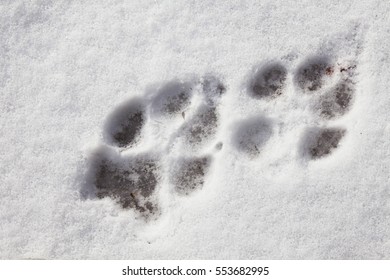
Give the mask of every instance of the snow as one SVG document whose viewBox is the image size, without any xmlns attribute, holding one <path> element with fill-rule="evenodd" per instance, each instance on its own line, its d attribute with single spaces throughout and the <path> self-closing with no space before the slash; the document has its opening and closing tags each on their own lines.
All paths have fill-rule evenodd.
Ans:
<svg viewBox="0 0 390 280">
<path fill-rule="evenodd" d="M 390 137 L 389 90 L 390 4 L 385 1 L 167 1 L 16 1 L 0 1 L 0 258 L 89 259 L 390 259 Z M 161 178 L 151 199 L 158 204 L 158 214 L 146 219 L 134 208 L 124 209 L 109 197 L 95 198 L 93 184 L 96 160 L 103 154 L 119 164 L 128 158 L 150 156 L 158 159 Z M 316 58 L 326 58 L 339 68 L 357 65 L 352 76 L 355 93 L 349 110 L 340 117 L 325 120 L 314 109 L 318 98 L 344 77 L 341 72 L 324 79 L 324 88 L 313 94 L 302 92 L 296 80 L 300 69 Z M 145 122 L 137 142 L 132 148 L 124 149 L 115 146 L 112 137 L 122 113 L 137 103 L 146 107 Z M 257 72 L 276 62 L 285 67 L 287 74 L 281 96 L 260 99 L 247 94 Z M 310 141 L 303 135 L 317 127 L 339 127 L 346 131 L 337 148 L 323 158 L 312 160 L 301 154 Z M 175 191 L 174 179 L 186 158 L 209 156 L 210 164 L 203 186 L 187 195 Z M 207 108 L 216 102 L 219 125 L 214 136 L 199 147 L 186 146 L 184 133 L 194 125 L 199 108 Z M 184 114 L 163 115 L 162 93 L 180 83 L 194 91 L 190 105 L 186 105 Z M 227 89 L 220 99 L 211 101 L 203 95 L 202 78 L 216 76 Z M 249 150 L 258 150 L 258 154 L 249 153 L 244 140 L 250 141 Z"/>
</svg>

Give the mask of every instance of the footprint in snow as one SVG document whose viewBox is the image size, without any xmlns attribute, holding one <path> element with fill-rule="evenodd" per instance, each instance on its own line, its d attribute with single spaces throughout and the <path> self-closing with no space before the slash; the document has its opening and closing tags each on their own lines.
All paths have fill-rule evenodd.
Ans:
<svg viewBox="0 0 390 280">
<path fill-rule="evenodd" d="M 309 58 L 302 62 L 293 74 L 293 81 L 298 92 L 313 97 L 313 102 L 310 109 L 314 116 L 317 115 L 324 122 L 324 126 L 307 128 L 301 140 L 302 143 L 300 151 L 302 156 L 311 160 L 316 160 L 331 155 L 339 146 L 343 138 L 346 134 L 346 129 L 341 127 L 329 127 L 326 125 L 328 121 L 341 117 L 347 113 L 351 108 L 354 99 L 355 91 L 355 75 L 356 63 L 335 62 L 328 58 L 319 56 Z M 287 68 L 281 63 L 277 62 L 273 62 L 255 70 L 252 74 L 252 77 L 248 83 L 248 94 L 255 99 L 267 102 L 275 100 L 283 94 L 286 88 L 287 74 Z M 237 123 L 233 138 L 233 143 L 238 151 L 242 152 L 253 158 L 261 154 L 261 151 L 273 133 L 272 122 L 261 117 L 249 119 Z"/>
<path fill-rule="evenodd" d="M 172 80 L 159 87 L 151 98 L 135 98 L 115 109 L 108 118 L 104 130 L 104 145 L 93 154 L 91 162 L 92 186 L 93 196 L 100 199 L 110 198 L 125 209 L 132 209 L 145 218 L 156 217 L 160 212 L 158 197 L 161 183 L 165 178 L 174 193 L 179 196 L 187 196 L 202 189 L 214 160 L 213 154 L 223 148 L 223 141 L 216 142 L 216 136 L 221 120 L 219 112 L 220 102 L 228 89 L 221 79 L 214 75 L 206 75 L 200 79 L 190 80 Z M 339 146 L 347 132 L 345 128 L 325 125 L 330 121 L 345 115 L 351 108 L 355 93 L 355 74 L 356 64 L 336 62 L 326 57 L 317 56 L 307 59 L 301 63 L 293 74 L 293 82 L 298 93 L 297 98 L 302 94 L 310 96 L 313 101 L 310 109 L 314 116 L 316 115 L 326 124 L 319 127 L 309 127 L 303 134 L 301 141 L 300 154 L 309 160 L 317 160 L 331 155 Z M 273 125 L 270 119 L 260 116 L 242 120 L 237 123 L 233 131 L 231 143 L 238 152 L 252 159 L 258 158 L 266 147 L 266 143 L 273 138 Z M 256 69 L 252 74 L 248 84 L 248 95 L 260 102 L 276 102 L 286 91 L 288 72 L 287 67 L 278 61 Z M 161 155 L 150 152 L 127 154 L 146 140 L 144 133 L 145 128 L 155 117 L 168 125 L 174 121 L 180 123 L 174 133 L 168 137 L 167 143 L 162 143 L 167 139 L 161 139 L 155 143 L 166 156 L 170 157 L 170 149 L 180 142 L 187 155 L 171 156 L 170 160 L 161 161 Z M 212 152 L 203 153 L 202 149 L 211 145 L 215 147 Z"/>
<path fill-rule="evenodd" d="M 322 158 L 331 155 L 339 146 L 347 131 L 345 128 L 339 127 L 327 126 L 328 121 L 342 117 L 350 110 L 355 96 L 355 81 L 356 63 L 353 62 L 333 61 L 329 58 L 323 57 L 314 57 L 303 62 L 295 73 L 295 82 L 298 89 L 304 94 L 309 94 L 313 99 L 313 104 L 310 111 L 315 115 L 319 116 L 325 124 L 319 127 L 313 127 L 307 128 L 302 138 L 302 143 L 301 152 L 302 156 L 314 160 Z"/>
<path fill-rule="evenodd" d="M 150 100 L 140 98 L 136 98 L 120 106 L 109 116 L 104 129 L 104 141 L 107 146 L 96 151 L 91 161 L 91 168 L 93 191 L 93 196 L 100 199 L 109 198 L 116 202 L 124 209 L 133 209 L 141 216 L 147 219 L 158 216 L 160 212 L 158 201 L 159 186 L 164 177 L 164 170 L 170 170 L 168 180 L 174 192 L 179 196 L 188 196 L 202 188 L 213 160 L 213 154 L 199 154 L 201 149 L 213 143 L 219 124 L 219 114 L 218 109 L 220 101 L 226 90 L 225 86 L 220 79 L 213 75 L 207 75 L 194 81 L 173 80 L 162 85 L 155 93 Z M 178 141 L 182 142 L 186 150 L 195 152 L 189 155 L 171 158 L 169 166 L 163 166 L 160 155 L 151 153 L 137 153 L 131 156 L 125 154 L 138 146 L 145 140 L 144 129 L 153 118 L 159 119 L 159 121 L 169 123 L 175 121 L 181 122 L 176 133 L 170 137 L 168 144 L 164 147 L 164 143 L 156 143 L 164 152 L 165 157 L 170 154 L 171 142 Z M 213 153 L 222 148 L 222 143 L 217 143 Z M 195 95 L 198 99 L 197 105 L 192 105 Z M 190 107 L 193 113 L 187 116 L 186 111 Z"/>
</svg>

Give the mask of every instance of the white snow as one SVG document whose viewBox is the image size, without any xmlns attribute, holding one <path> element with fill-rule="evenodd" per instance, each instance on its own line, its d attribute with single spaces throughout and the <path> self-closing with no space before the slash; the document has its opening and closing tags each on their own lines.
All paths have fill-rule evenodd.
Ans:
<svg viewBox="0 0 390 280">
<path fill-rule="evenodd" d="M 0 6 L 0 258 L 91 259 L 390 259 L 390 69 L 390 3 L 386 1 L 327 0 L 323 1 L 158 1 L 43 1 L 3 0 Z M 216 73 L 227 88 L 219 107 L 221 125 L 214 140 L 197 151 L 188 150 L 179 142 L 169 142 L 183 122 L 182 114 L 171 120 L 157 117 L 158 106 L 151 106 L 139 144 L 122 154 L 127 155 L 147 154 L 160 156 L 164 180 L 158 185 L 157 194 L 161 213 L 155 220 L 145 221 L 133 209 L 124 210 L 111 199 L 86 199 L 81 192 L 91 180 L 89 170 L 94 153 L 107 144 L 107 123 L 117 110 L 136 98 L 150 106 L 160 86 L 173 80 L 192 81 L 209 73 Z M 325 56 L 342 63 L 356 63 L 355 94 L 351 109 L 342 117 L 326 121 L 311 111 L 313 96 L 301 92 L 293 81 L 298 68 L 311 58 Z M 212 163 L 203 188 L 185 196 L 176 194 L 168 177 L 175 176 L 175 161 L 193 154 L 211 154 Z M 248 95 L 248 84 L 255 71 L 272 61 L 280 61 L 287 69 L 286 86 L 282 95 L 271 100 L 258 100 Z M 316 126 L 343 127 L 346 133 L 339 146 L 330 156 L 309 161 L 300 154 L 306 130 Z M 266 136 L 258 157 L 249 157 L 236 146 L 243 127 L 257 118 L 271 126 L 270 137 Z M 193 103 L 185 117 L 190 118 L 202 102 L 197 87 Z M 214 148 L 219 141 L 224 144 L 220 151 Z"/>
</svg>

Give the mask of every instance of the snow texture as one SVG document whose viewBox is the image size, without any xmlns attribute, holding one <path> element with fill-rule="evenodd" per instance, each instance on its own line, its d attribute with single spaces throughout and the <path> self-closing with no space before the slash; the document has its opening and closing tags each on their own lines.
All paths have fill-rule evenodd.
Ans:
<svg viewBox="0 0 390 280">
<path fill-rule="evenodd" d="M 81 1 L 5 1 L 0 2 L 0 195 L 0 259 L 361 259 L 390 259 L 390 100 L 389 96 L 390 80 L 390 5 L 388 1 L 205 1 Z"/>
</svg>

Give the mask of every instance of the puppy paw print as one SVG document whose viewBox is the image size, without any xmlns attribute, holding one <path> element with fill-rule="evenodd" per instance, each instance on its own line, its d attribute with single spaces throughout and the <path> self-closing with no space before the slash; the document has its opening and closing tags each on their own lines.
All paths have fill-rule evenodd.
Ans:
<svg viewBox="0 0 390 280">
<path fill-rule="evenodd" d="M 297 111 L 289 116 L 304 116 L 307 127 L 303 134 L 301 141 L 303 145 L 299 151 L 301 156 L 310 160 L 316 160 L 331 155 L 339 146 L 347 132 L 346 128 L 330 126 L 330 122 L 346 115 L 351 108 L 355 97 L 355 89 L 356 63 L 352 62 L 338 61 L 331 60 L 330 58 L 318 56 L 306 59 L 291 74 L 292 79 L 288 78 L 290 74 L 287 66 L 280 62 L 271 62 L 255 69 L 247 82 L 246 93 L 256 101 L 271 105 L 271 111 L 280 111 L 278 101 L 286 94 L 288 89 L 295 88 L 293 94 L 295 100 L 305 98 L 306 102 L 299 102 L 293 109 Z M 286 125 L 290 125 L 289 120 L 275 119 L 270 119 L 263 116 L 257 116 L 239 121 L 234 124 L 232 139 L 232 144 L 236 150 L 250 158 L 257 158 L 262 152 L 275 133 L 274 125 L 279 123 L 279 128 Z M 292 125 L 297 126 L 299 119 L 290 121 Z M 285 113 L 278 112 L 279 118 L 286 117 Z M 305 115 L 309 106 L 309 116 Z M 288 84 L 291 79 L 292 85 Z"/>
<path fill-rule="evenodd" d="M 200 191 L 204 186 L 214 163 L 218 159 L 214 156 L 226 145 L 233 147 L 238 153 L 238 158 L 258 159 L 269 148 L 268 143 L 283 143 L 271 140 L 276 136 L 285 136 L 284 131 L 302 127 L 301 120 L 304 128 L 301 138 L 301 145 L 297 149 L 299 156 L 310 161 L 330 157 L 340 146 L 347 132 L 347 128 L 331 125 L 334 120 L 342 123 L 341 118 L 351 110 L 355 98 L 356 72 L 356 62 L 317 56 L 303 60 L 292 72 L 288 66 L 280 62 L 267 63 L 253 71 L 247 83 L 245 98 L 268 107 L 272 111 L 279 112 L 278 118 L 259 115 L 245 118 L 235 123 L 230 135 L 221 142 L 217 137 L 221 124 L 220 108 L 227 88 L 220 77 L 209 74 L 202 77 L 183 80 L 173 80 L 149 89 L 141 96 L 133 99 L 116 108 L 108 118 L 103 132 L 103 142 L 91 157 L 91 166 L 89 190 L 93 198 L 114 201 L 124 209 L 131 209 L 146 219 L 159 216 L 164 210 L 158 200 L 162 193 L 172 193 L 180 199 Z M 289 103 L 291 111 L 284 112 L 278 108 L 281 99 Z"/>
<path fill-rule="evenodd" d="M 122 208 L 135 210 L 138 214 L 146 219 L 157 216 L 162 212 L 159 203 L 159 192 L 166 191 L 162 189 L 163 182 L 167 182 L 177 196 L 187 196 L 202 188 L 213 161 L 213 154 L 222 148 L 222 142 L 214 143 L 219 124 L 219 114 L 218 109 L 221 99 L 227 89 L 218 77 L 211 75 L 206 75 L 200 79 L 180 80 L 173 80 L 161 85 L 142 97 L 135 98 L 115 109 L 108 119 L 104 128 L 103 145 L 93 153 L 91 164 L 91 196 L 100 199 L 111 199 L 118 203 Z"/>
<path fill-rule="evenodd" d="M 315 57 L 307 60 L 299 67 L 295 75 L 295 82 L 297 87 L 302 94 L 310 95 L 313 101 L 310 109 L 313 114 L 318 116 L 323 125 L 319 127 L 308 128 L 303 137 L 304 143 L 302 150 L 303 155 L 311 159 L 318 159 L 330 155 L 338 148 L 340 143 L 347 132 L 346 128 L 328 126 L 329 121 L 340 118 L 346 114 L 351 108 L 355 97 L 355 88 L 356 62 L 343 62 L 345 61 L 335 62 L 328 58 L 320 57 Z"/>
</svg>

